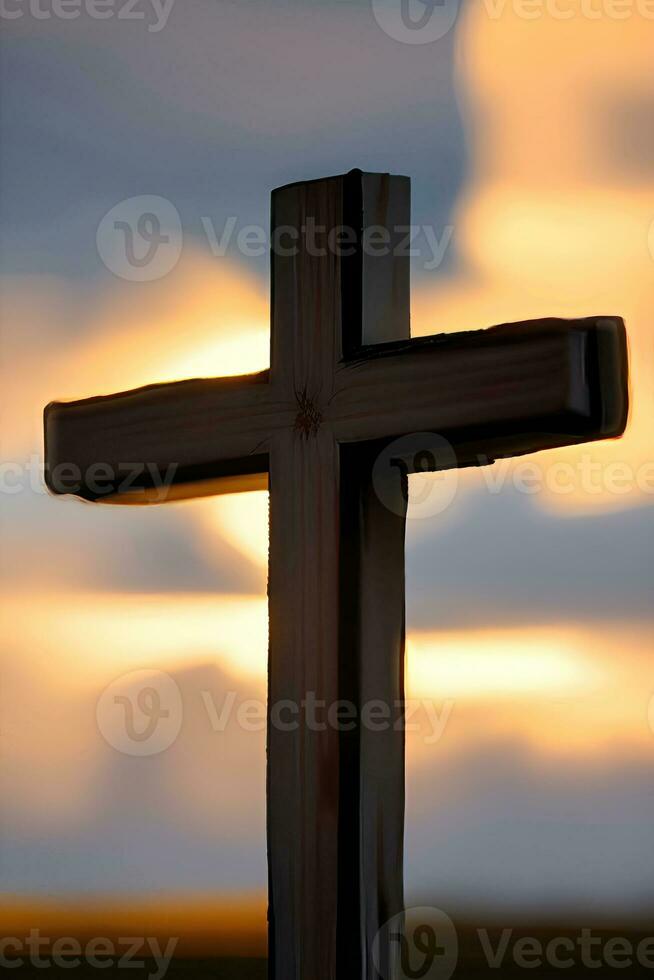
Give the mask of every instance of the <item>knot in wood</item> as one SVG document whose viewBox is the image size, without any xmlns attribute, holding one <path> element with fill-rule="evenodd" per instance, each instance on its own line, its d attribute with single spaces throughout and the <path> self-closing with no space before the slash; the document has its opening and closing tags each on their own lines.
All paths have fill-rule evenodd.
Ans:
<svg viewBox="0 0 654 980">
<path fill-rule="evenodd" d="M 300 392 L 296 392 L 296 400 L 299 409 L 295 420 L 294 428 L 301 436 L 307 439 L 311 436 L 315 436 L 317 433 L 323 420 L 323 416 L 316 403 L 308 394 L 306 388 Z"/>
</svg>

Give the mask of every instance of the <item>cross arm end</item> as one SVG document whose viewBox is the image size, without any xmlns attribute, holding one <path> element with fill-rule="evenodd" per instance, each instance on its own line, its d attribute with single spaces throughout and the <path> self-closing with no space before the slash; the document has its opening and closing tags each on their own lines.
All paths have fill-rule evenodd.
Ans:
<svg viewBox="0 0 654 980">
<path fill-rule="evenodd" d="M 340 441 L 377 440 L 419 432 L 438 432 L 456 446 L 461 462 L 467 458 L 512 456 L 555 447 L 619 437 L 625 430 L 629 411 L 628 348 L 624 321 L 618 317 L 594 317 L 579 319 L 545 319 L 500 325 L 486 330 L 420 337 L 360 348 L 342 368 L 343 386 L 339 395 L 337 427 Z"/>
<path fill-rule="evenodd" d="M 267 458 L 268 439 L 279 419 L 286 417 L 271 395 L 268 371 L 257 375 L 218 379 L 202 379 L 144 387 L 133 391 L 70 402 L 52 402 L 44 409 L 45 479 L 47 488 L 55 495 L 70 494 L 89 501 L 148 503 L 220 492 L 231 492 L 265 485 L 268 465 Z"/>
</svg>

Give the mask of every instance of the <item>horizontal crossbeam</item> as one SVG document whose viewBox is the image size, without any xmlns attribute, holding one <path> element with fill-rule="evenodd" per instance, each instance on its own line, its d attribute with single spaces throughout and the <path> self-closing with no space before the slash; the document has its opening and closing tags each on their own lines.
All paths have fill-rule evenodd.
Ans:
<svg viewBox="0 0 654 980">
<path fill-rule="evenodd" d="M 449 438 L 462 465 L 478 457 L 496 458 L 619 435 L 624 430 L 628 408 L 627 353 L 624 325 L 619 318 L 591 318 L 579 320 L 550 319 L 505 325 L 477 332 L 434 336 L 358 348 L 334 367 L 333 388 L 316 407 L 316 425 L 330 425 L 337 443 L 380 441 L 415 432 L 432 431 Z M 48 405 L 45 412 L 46 479 L 51 490 L 95 500 L 121 490 L 147 489 L 168 474 L 178 496 L 197 492 L 198 482 L 267 474 L 269 448 L 275 433 L 295 428 L 302 413 L 301 393 L 287 390 L 264 372 L 250 376 L 155 385 L 116 395 Z"/>
</svg>

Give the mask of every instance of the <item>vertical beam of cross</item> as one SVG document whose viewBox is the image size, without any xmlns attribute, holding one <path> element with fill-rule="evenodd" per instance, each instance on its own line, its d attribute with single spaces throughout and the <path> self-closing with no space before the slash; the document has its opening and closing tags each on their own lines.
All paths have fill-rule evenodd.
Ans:
<svg viewBox="0 0 654 980">
<path fill-rule="evenodd" d="M 396 473 L 398 513 L 381 507 L 356 454 L 342 454 L 329 421 L 329 407 L 339 390 L 337 369 L 346 351 L 362 347 L 365 327 L 369 343 L 409 337 L 409 259 L 394 254 L 401 232 L 410 222 L 409 186 L 406 180 L 355 173 L 343 180 L 314 182 L 280 189 L 273 195 L 273 241 L 283 229 L 293 229 L 292 239 L 317 230 L 315 248 L 303 248 L 291 255 L 273 254 L 272 384 L 294 392 L 299 410 L 293 431 L 278 435 L 271 457 L 270 620 L 270 703 L 316 701 L 323 707 L 346 701 L 359 711 L 363 701 L 382 700 L 397 712 L 402 696 L 404 499 Z M 390 731 L 373 739 L 358 724 L 353 732 L 313 731 L 308 717 L 301 733 L 290 734 L 269 726 L 269 811 L 268 832 L 275 977 L 360 976 L 380 920 L 402 909 L 402 847 L 404 792 L 403 735 Z M 375 260 L 364 252 L 361 239 L 363 224 L 391 230 L 392 242 Z M 343 228 L 341 245 L 326 240 Z"/>
<path fill-rule="evenodd" d="M 238 379 L 193 380 L 67 404 L 53 403 L 45 410 L 46 478 L 52 492 L 139 503 L 151 499 L 152 482 L 176 467 L 170 498 L 240 488 L 235 479 L 266 479 L 270 490 L 268 808 L 270 971 L 274 980 L 377 980 L 372 948 L 379 926 L 403 908 L 402 849 L 404 802 L 404 735 L 400 724 L 404 693 L 404 534 L 410 457 L 398 459 L 372 483 L 373 460 L 392 439 L 418 432 L 436 432 L 450 441 L 454 455 L 447 465 L 462 465 L 619 435 L 626 425 L 628 402 L 626 339 L 623 322 L 616 317 L 535 321 L 466 334 L 410 339 L 408 258 L 400 246 L 410 222 L 408 179 L 356 172 L 348 175 L 284 187 L 273 194 L 271 371 Z M 362 708 L 373 701 L 386 704 L 388 722 L 380 731 L 362 723 Z M 354 726 L 324 724 L 327 711 L 343 700 L 356 709 Z M 365 236 L 375 225 L 385 229 L 386 248 L 365 247 Z M 285 725 L 278 710 L 289 703 L 301 711 L 299 727 Z M 91 477 L 102 466 L 103 490 Z"/>
</svg>

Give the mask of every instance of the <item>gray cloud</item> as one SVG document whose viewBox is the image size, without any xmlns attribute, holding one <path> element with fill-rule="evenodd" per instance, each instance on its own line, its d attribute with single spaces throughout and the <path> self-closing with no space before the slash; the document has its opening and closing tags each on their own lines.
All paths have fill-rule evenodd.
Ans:
<svg viewBox="0 0 654 980">
<path fill-rule="evenodd" d="M 653 801 L 653 762 L 626 754 L 619 763 L 602 758 L 582 761 L 561 758 L 556 765 L 544 762 L 516 740 L 492 740 L 458 755 L 439 758 L 437 747 L 428 764 L 410 775 L 407 826 L 406 883 L 410 901 L 436 900 L 443 909 L 485 908 L 491 916 L 513 911 L 561 914 L 562 910 L 621 917 L 642 913 L 654 905 L 654 832 L 649 816 Z"/>
<path fill-rule="evenodd" d="M 102 591 L 157 593 L 196 592 L 265 595 L 266 573 L 228 543 L 217 530 L 211 535 L 201 526 L 193 505 L 175 504 L 160 507 L 132 508 L 83 504 L 73 499 L 52 498 L 25 493 L 19 497 L 6 498 L 3 523 L 3 548 L 0 557 L 0 576 L 7 588 L 26 585 Z"/>
<path fill-rule="evenodd" d="M 616 513 L 564 518 L 547 513 L 528 497 L 508 487 L 496 496 L 482 488 L 475 492 L 457 521 L 409 521 L 407 552 L 407 597 L 409 626 L 424 629 L 465 628 L 469 626 L 515 625 L 566 620 L 652 619 L 652 554 L 654 550 L 654 507 L 643 507 Z"/>
<path fill-rule="evenodd" d="M 161 755 L 143 758 L 123 756 L 104 743 L 97 729 L 87 730 L 95 708 L 89 697 L 71 702 L 66 711 L 69 726 L 84 733 L 85 745 L 77 779 L 85 786 L 84 805 L 64 826 L 53 824 L 46 807 L 24 812 L 19 785 L 14 787 L 3 828 L 3 889 L 24 893 L 88 891 L 143 894 L 153 890 L 172 889 L 183 891 L 265 889 L 267 878 L 265 836 L 265 732 L 243 732 L 233 719 L 223 733 L 213 731 L 201 694 L 210 693 L 218 713 L 228 692 L 237 690 L 241 699 L 256 697 L 265 701 L 265 685 L 235 680 L 212 665 L 199 664 L 173 673 L 184 703 L 184 721 L 178 741 Z"/>
<path fill-rule="evenodd" d="M 229 215 L 268 227 L 270 189 L 287 182 L 354 168 L 406 172 L 414 178 L 415 221 L 444 225 L 465 176 L 465 150 L 453 87 L 453 36 L 418 49 L 389 39 L 378 26 L 368 4 L 300 4 L 287 2 L 205 3 L 176 4 L 166 29 L 150 35 L 142 22 L 110 20 L 39 21 L 29 18 L 8 22 L 2 59 L 4 263 L 6 271 L 94 277 L 105 274 L 95 252 L 95 230 L 102 215 L 122 198 L 146 193 L 166 196 L 179 208 L 187 234 L 201 236 L 200 216 L 207 215 L 220 225 Z M 254 265 L 265 275 L 267 262 Z"/>
<path fill-rule="evenodd" d="M 604 170 L 614 179 L 623 182 L 638 184 L 649 183 L 654 165 L 654 130 L 651 123 L 654 112 L 654 85 L 649 93 L 641 91 L 605 94 L 603 100 L 604 112 L 595 114 L 597 151 L 595 159 L 606 163 Z"/>
<path fill-rule="evenodd" d="M 654 864 L 651 761 L 625 748 L 618 762 L 604 756 L 553 759 L 534 753 L 517 739 L 490 737 L 484 731 L 473 746 L 454 753 L 443 751 L 444 742 L 417 758 L 409 754 L 406 875 L 408 901 L 430 900 L 453 914 L 460 909 L 487 907 L 491 914 L 576 910 L 585 915 L 624 915 L 651 907 Z M 48 808 L 21 808 L 20 784 L 7 794 L 4 823 L 3 884 L 8 891 L 43 892 L 105 891 L 124 894 L 163 890 L 213 891 L 265 888 L 265 732 L 248 732 L 231 722 L 223 732 L 212 731 L 201 694 L 209 691 L 218 712 L 229 690 L 238 690 L 239 699 L 266 697 L 264 684 L 233 679 L 212 665 L 200 664 L 173 672 L 184 701 L 184 721 L 178 741 L 161 755 L 137 759 L 116 753 L 88 728 L 94 707 L 88 694 L 65 709 L 69 727 L 86 734 L 77 777 L 85 784 L 84 804 L 65 825 L 53 823 Z"/>
</svg>

